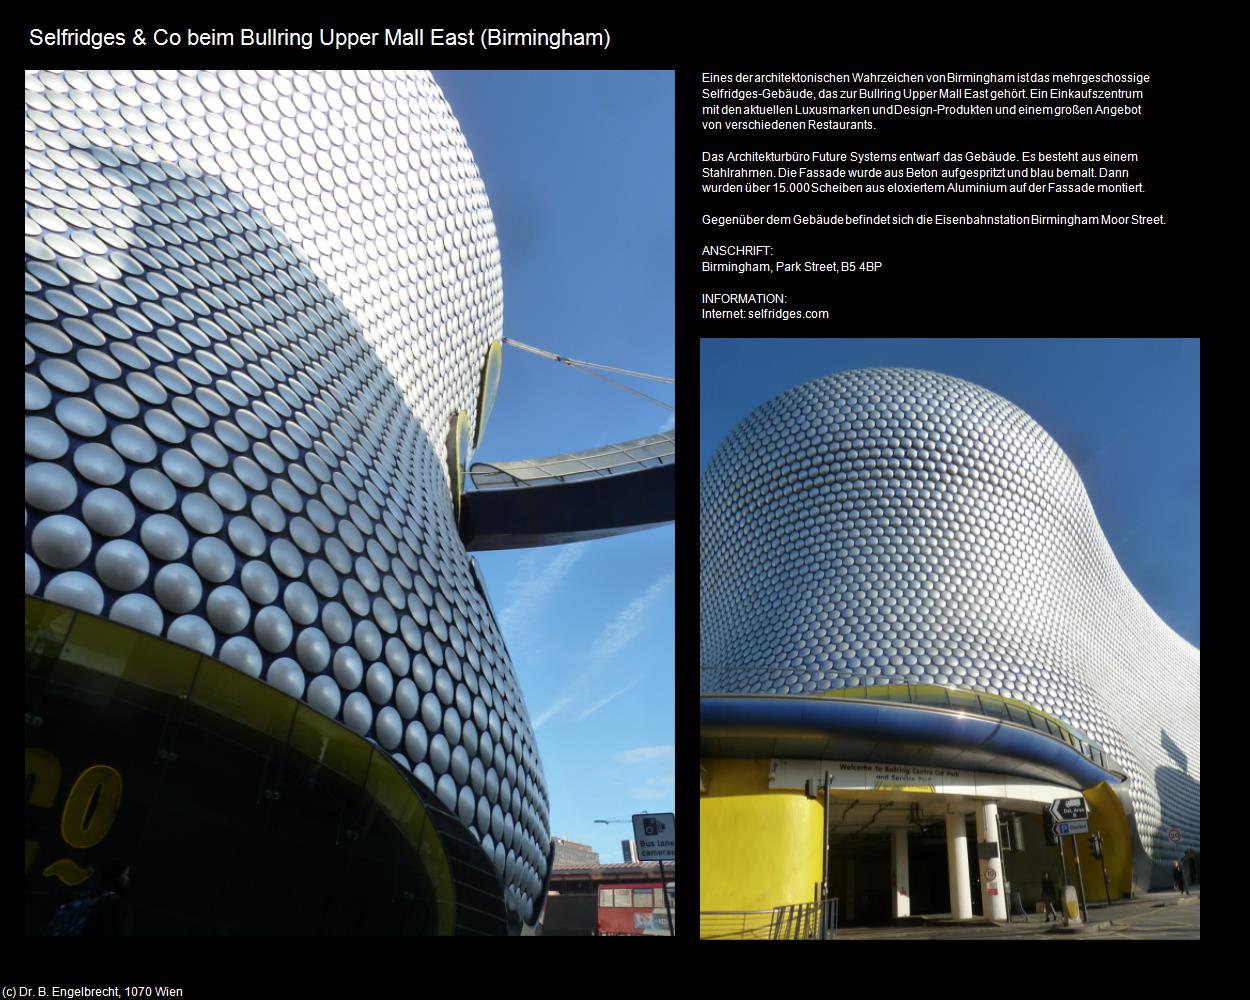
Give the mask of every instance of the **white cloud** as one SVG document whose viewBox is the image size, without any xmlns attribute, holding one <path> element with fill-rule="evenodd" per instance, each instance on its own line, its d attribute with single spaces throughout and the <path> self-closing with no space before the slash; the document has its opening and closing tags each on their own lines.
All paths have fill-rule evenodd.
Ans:
<svg viewBox="0 0 1250 1000">
<path fill-rule="evenodd" d="M 671 800 L 674 793 L 674 777 L 669 774 L 648 779 L 641 784 L 630 789 L 629 794 L 631 798 L 652 801 L 658 801 Z"/>
<path fill-rule="evenodd" d="M 560 699 L 535 718 L 532 725 L 536 729 L 562 711 L 577 698 L 585 697 L 588 681 L 601 671 L 604 664 L 638 634 L 644 626 L 643 616 L 671 584 L 674 575 L 670 572 L 652 584 L 642 596 L 633 600 L 603 629 L 591 645 L 590 652 L 585 658 L 586 666 L 566 684 Z M 541 602 L 559 583 L 581 556 L 584 543 L 580 543 L 550 562 L 526 588 L 517 582 L 524 580 L 534 564 L 527 561 L 518 577 L 509 587 L 512 603 L 500 618 L 503 625 L 509 630 L 509 644 L 515 660 L 518 647 L 532 643 L 533 636 L 522 634 L 518 643 L 515 626 L 534 616 Z M 581 721 L 625 693 L 636 681 L 582 711 L 575 721 Z"/>
<path fill-rule="evenodd" d="M 641 747 L 613 755 L 613 760 L 619 763 L 634 763 L 649 762 L 659 760 L 672 759 L 674 755 L 674 747 L 670 745 L 663 745 L 659 746 Z"/>
<path fill-rule="evenodd" d="M 512 642 L 512 631 L 532 623 L 542 605 L 584 554 L 586 542 L 564 546 L 539 569 L 539 556 L 535 552 L 527 553 L 522 559 L 519 572 L 510 580 L 506 589 L 507 605 L 499 616 L 500 629 Z"/>
<path fill-rule="evenodd" d="M 602 630 L 591 646 L 590 659 L 592 663 L 602 663 L 615 655 L 629 643 L 644 627 L 644 615 L 659 599 L 672 582 L 674 574 L 670 572 L 654 582 L 643 595 L 635 599 L 617 614 L 613 620 Z"/>
<path fill-rule="evenodd" d="M 567 695 L 549 707 L 532 721 L 532 726 L 535 731 L 565 708 L 573 699 L 573 695 Z"/>
<path fill-rule="evenodd" d="M 640 678 L 636 678 L 624 687 L 609 695 L 597 702 L 577 716 L 575 720 L 579 722 L 587 718 L 630 690 L 639 682 Z"/>
<path fill-rule="evenodd" d="M 657 433 L 662 433 L 674 429 L 675 425 L 675 413 L 670 413 L 663 425 L 659 427 Z"/>
</svg>

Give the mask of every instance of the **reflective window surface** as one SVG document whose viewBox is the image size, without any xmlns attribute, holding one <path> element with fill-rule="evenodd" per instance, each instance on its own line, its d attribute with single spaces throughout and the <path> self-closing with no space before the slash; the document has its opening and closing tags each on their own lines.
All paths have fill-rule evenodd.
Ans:
<svg viewBox="0 0 1250 1000">
<path fill-rule="evenodd" d="M 532 485 L 543 485 L 555 482 L 578 482 L 673 463 L 675 454 L 675 431 L 667 431 L 636 440 L 607 445 L 585 451 L 532 459 L 491 463 L 475 463 L 470 471 L 475 486 L 479 489 L 493 489 Z"/>
<path fill-rule="evenodd" d="M 989 693 L 980 693 L 934 685 L 893 685 L 862 687 L 817 692 L 820 697 L 858 698 L 957 711 L 986 716 L 1029 728 L 1062 741 L 1102 769 L 1118 774 L 1123 773 L 1112 757 L 1101 748 L 1070 728 L 1020 702 Z"/>
</svg>

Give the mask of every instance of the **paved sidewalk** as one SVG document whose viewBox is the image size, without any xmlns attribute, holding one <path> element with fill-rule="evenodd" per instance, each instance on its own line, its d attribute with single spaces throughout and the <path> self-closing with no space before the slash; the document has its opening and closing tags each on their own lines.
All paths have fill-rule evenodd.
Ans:
<svg viewBox="0 0 1250 1000">
<path fill-rule="evenodd" d="M 1109 906 L 1097 903 L 1087 908 L 1088 922 L 1078 926 L 1049 925 L 1055 933 L 1066 934 L 1097 933 L 1132 924 L 1141 918 L 1167 907 L 1197 904 L 1200 898 L 1200 887 L 1193 887 L 1188 895 L 1173 890 L 1154 892 L 1135 899 L 1118 901 Z"/>
<path fill-rule="evenodd" d="M 1136 899 L 1115 901 L 1112 905 L 1096 904 L 1088 908 L 1088 922 L 1078 926 L 1069 926 L 1052 921 L 1047 924 L 1041 914 L 1030 914 L 1027 921 L 1018 915 L 1013 922 L 956 921 L 948 917 L 920 918 L 902 926 L 838 928 L 837 940 L 902 939 L 1000 939 L 1004 938 L 1097 939 L 1142 937 L 1157 938 L 1198 938 L 1200 931 L 1200 886 L 1193 886 L 1188 896 L 1175 891 L 1155 892 Z"/>
</svg>

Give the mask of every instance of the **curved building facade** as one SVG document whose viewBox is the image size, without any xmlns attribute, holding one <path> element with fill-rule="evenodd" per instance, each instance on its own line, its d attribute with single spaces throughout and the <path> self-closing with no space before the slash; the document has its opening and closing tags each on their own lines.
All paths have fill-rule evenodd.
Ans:
<svg viewBox="0 0 1250 1000">
<path fill-rule="evenodd" d="M 937 373 L 904 369 L 871 369 L 828 376 L 795 387 L 755 410 L 725 439 L 703 475 L 701 499 L 701 688 L 703 695 L 826 697 L 885 686 L 921 685 L 996 695 L 1038 710 L 1104 749 L 1126 780 L 1136 831 L 1134 876 L 1139 885 L 1149 880 L 1151 865 L 1168 865 L 1182 853 L 1168 832 L 1183 828 L 1185 849 L 1199 845 L 1199 652 L 1170 629 L 1138 594 L 1115 560 L 1075 467 L 1044 429 L 1012 403 L 976 385 Z"/>
<path fill-rule="evenodd" d="M 431 74 L 418 72 L 90 72 L 29 72 L 25 124 L 25 589 L 28 594 L 133 627 L 212 657 L 305 703 L 380 747 L 455 816 L 493 863 L 515 918 L 533 923 L 545 889 L 549 848 L 547 789 L 527 709 L 485 590 L 457 532 L 457 513 L 468 444 L 480 438 L 489 408 L 503 319 L 499 251 L 487 194 L 458 124 Z"/>
</svg>

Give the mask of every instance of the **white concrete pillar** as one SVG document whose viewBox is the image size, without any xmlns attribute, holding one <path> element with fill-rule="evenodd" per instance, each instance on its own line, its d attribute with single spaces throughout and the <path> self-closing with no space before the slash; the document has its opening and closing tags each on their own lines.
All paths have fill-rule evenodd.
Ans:
<svg viewBox="0 0 1250 1000">
<path fill-rule="evenodd" d="M 892 916 L 896 918 L 910 916 L 910 891 L 908 857 L 908 838 L 906 829 L 892 830 L 891 875 L 892 897 Z"/>
<path fill-rule="evenodd" d="M 1002 876 L 1001 855 L 991 858 L 981 857 L 980 845 L 989 843 L 998 844 L 998 810 L 996 801 L 986 801 L 979 804 L 976 813 L 976 823 L 982 899 L 983 915 L 986 920 L 1007 921 L 1007 909 L 1005 893 L 1005 882 Z"/>
<path fill-rule="evenodd" d="M 847 897 L 845 906 L 846 918 L 849 922 L 855 919 L 855 871 L 853 862 L 848 860 L 847 865 Z"/>
<path fill-rule="evenodd" d="M 946 827 L 948 854 L 948 868 L 952 916 L 956 919 L 969 919 L 973 916 L 968 858 L 966 825 L 967 817 L 965 813 L 946 814 Z"/>
</svg>

